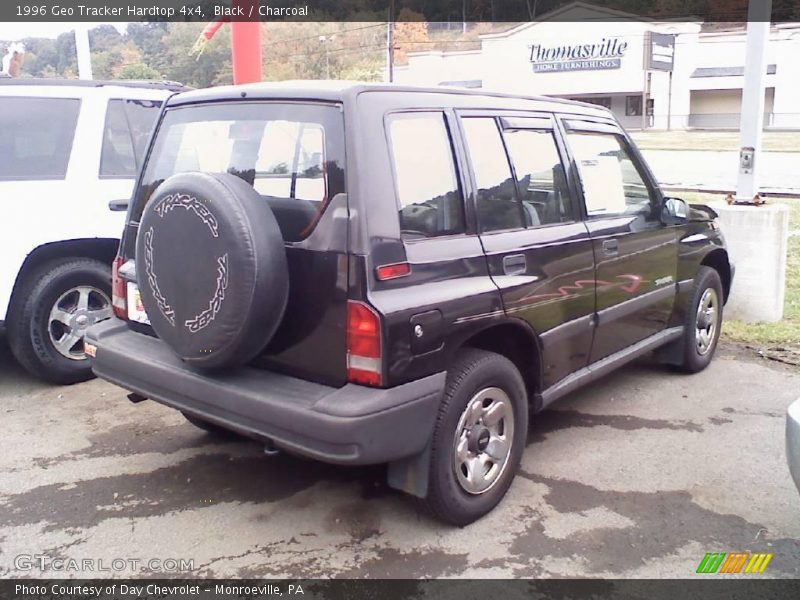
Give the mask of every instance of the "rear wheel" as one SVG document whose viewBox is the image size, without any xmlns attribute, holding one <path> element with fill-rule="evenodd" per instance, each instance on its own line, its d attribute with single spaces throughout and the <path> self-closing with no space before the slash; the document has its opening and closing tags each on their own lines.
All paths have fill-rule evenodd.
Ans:
<svg viewBox="0 0 800 600">
<path fill-rule="evenodd" d="M 715 352 L 721 331 L 723 312 L 723 293 L 721 280 L 718 272 L 710 267 L 701 266 L 695 279 L 691 300 L 686 316 L 684 337 L 682 341 L 682 361 L 679 366 L 681 370 L 691 373 L 699 372 L 709 365 Z"/>
<path fill-rule="evenodd" d="M 16 294 L 17 298 L 8 325 L 9 343 L 16 358 L 31 374 L 57 384 L 69 384 L 93 378 L 90 364 L 84 352 L 83 341 L 87 327 L 112 316 L 110 266 L 96 260 L 87 258 L 64 258 L 49 262 L 28 274 Z"/>
<path fill-rule="evenodd" d="M 509 360 L 497 354 L 469 348 L 463 352 L 449 371 L 445 393 L 433 433 L 428 491 L 425 503 L 434 515 L 445 522 L 460 526 L 469 524 L 492 510 L 506 494 L 517 472 L 527 436 L 528 409 L 525 385 L 519 372 Z"/>
</svg>

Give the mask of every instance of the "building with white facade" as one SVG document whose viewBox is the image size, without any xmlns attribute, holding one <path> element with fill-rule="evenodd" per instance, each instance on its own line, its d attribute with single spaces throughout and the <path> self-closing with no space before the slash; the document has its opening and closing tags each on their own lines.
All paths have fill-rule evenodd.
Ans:
<svg viewBox="0 0 800 600">
<path fill-rule="evenodd" d="M 418 85 L 456 85 L 528 95 L 545 95 L 586 101 L 608 106 L 628 129 L 739 128 L 745 58 L 746 34 L 744 28 L 710 32 L 699 23 L 653 21 L 576 2 L 537 20 L 506 31 L 480 36 L 480 50 L 453 52 L 433 51 L 408 54 L 408 64 L 394 67 L 394 82 Z M 800 128 L 800 23 L 773 25 L 767 50 L 765 125 L 770 128 Z"/>
</svg>

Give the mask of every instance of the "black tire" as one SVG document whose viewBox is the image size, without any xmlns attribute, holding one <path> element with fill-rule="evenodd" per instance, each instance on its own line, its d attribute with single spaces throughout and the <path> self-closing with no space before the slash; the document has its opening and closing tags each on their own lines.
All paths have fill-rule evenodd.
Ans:
<svg viewBox="0 0 800 600">
<path fill-rule="evenodd" d="M 248 184 L 232 174 L 180 173 L 169 178 L 161 184 L 145 207 L 140 223 L 136 246 L 136 262 L 140 293 L 154 331 L 181 359 L 197 367 L 211 369 L 237 366 L 246 363 L 260 352 L 271 339 L 282 320 L 287 301 L 289 284 L 287 261 L 282 234 L 268 203 Z"/>
<path fill-rule="evenodd" d="M 679 370 L 689 373 L 696 373 L 701 371 L 709 365 L 715 353 L 722 327 L 724 297 L 721 279 L 717 271 L 709 267 L 701 266 L 695 278 L 693 287 L 684 325 L 685 331 L 681 342 L 682 346 L 682 360 L 678 366 Z M 709 338 L 710 342 L 707 349 L 703 351 L 698 328 L 701 324 L 698 309 L 707 292 L 712 294 L 715 299 L 715 320 L 713 333 Z"/>
<path fill-rule="evenodd" d="M 186 413 L 182 413 L 187 421 L 196 427 L 216 437 L 225 438 L 230 438 L 239 437 L 236 433 L 195 416 Z"/>
<path fill-rule="evenodd" d="M 72 384 L 93 378 L 90 362 L 82 353 L 82 337 L 86 327 L 100 320 L 99 302 L 108 302 L 107 308 L 102 311 L 106 318 L 111 317 L 111 277 L 110 266 L 94 259 L 73 257 L 53 260 L 26 274 L 20 286 L 16 291 L 8 326 L 8 339 L 12 352 L 21 365 L 34 376 L 56 384 Z M 51 311 L 59 300 L 69 306 L 73 301 L 71 296 L 64 297 L 69 291 L 78 288 L 91 288 L 98 291 L 90 294 L 92 313 L 96 316 L 88 316 L 80 322 L 81 328 L 50 322 Z M 54 339 L 66 339 L 72 331 L 81 338 L 72 347 L 64 349 L 70 357 L 57 350 Z"/>
<path fill-rule="evenodd" d="M 499 354 L 475 349 L 466 349 L 460 353 L 448 374 L 445 391 L 432 435 L 431 454 L 429 469 L 428 493 L 424 503 L 434 516 L 447 523 L 459 526 L 468 525 L 492 510 L 503 498 L 516 475 L 525 445 L 528 422 L 528 405 L 525 385 L 519 372 L 512 362 Z M 513 408 L 513 433 L 506 462 L 491 486 L 481 493 L 469 493 L 459 480 L 454 462 L 456 455 L 455 441 L 460 422 L 469 404 L 483 391 L 497 387 L 505 393 Z"/>
</svg>

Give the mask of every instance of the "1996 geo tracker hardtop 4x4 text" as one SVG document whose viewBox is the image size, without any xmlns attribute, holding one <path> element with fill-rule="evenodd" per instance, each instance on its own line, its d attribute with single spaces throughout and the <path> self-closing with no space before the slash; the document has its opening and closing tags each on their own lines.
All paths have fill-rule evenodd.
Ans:
<svg viewBox="0 0 800 600">
<path fill-rule="evenodd" d="M 560 397 L 647 352 L 690 373 L 705 368 L 714 355 L 733 272 L 713 210 L 664 197 L 633 143 L 606 109 L 572 102 L 461 91 L 360 84 L 297 82 L 211 89 L 175 95 L 164 108 L 130 207 L 112 284 L 115 318 L 90 328 L 87 339 L 97 375 L 133 391 L 132 400 L 149 398 L 182 411 L 191 422 L 207 430 L 232 430 L 288 451 L 338 464 L 388 463 L 388 484 L 423 499 L 437 517 L 460 526 L 474 521 L 498 504 L 515 476 L 525 444 L 529 417 Z"/>
</svg>

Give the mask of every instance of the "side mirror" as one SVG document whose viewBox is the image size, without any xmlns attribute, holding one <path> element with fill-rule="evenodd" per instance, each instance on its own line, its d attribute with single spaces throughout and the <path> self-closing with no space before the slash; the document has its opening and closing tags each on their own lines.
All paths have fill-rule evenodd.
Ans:
<svg viewBox="0 0 800 600">
<path fill-rule="evenodd" d="M 108 203 L 108 207 L 110 211 L 115 212 L 123 212 L 128 210 L 129 203 L 129 199 L 121 199 L 117 200 L 113 200 Z"/>
<path fill-rule="evenodd" d="M 689 219 L 689 206 L 683 199 L 671 197 L 665 197 L 664 202 L 663 209 L 665 217 L 672 222 L 683 222 Z"/>
</svg>

